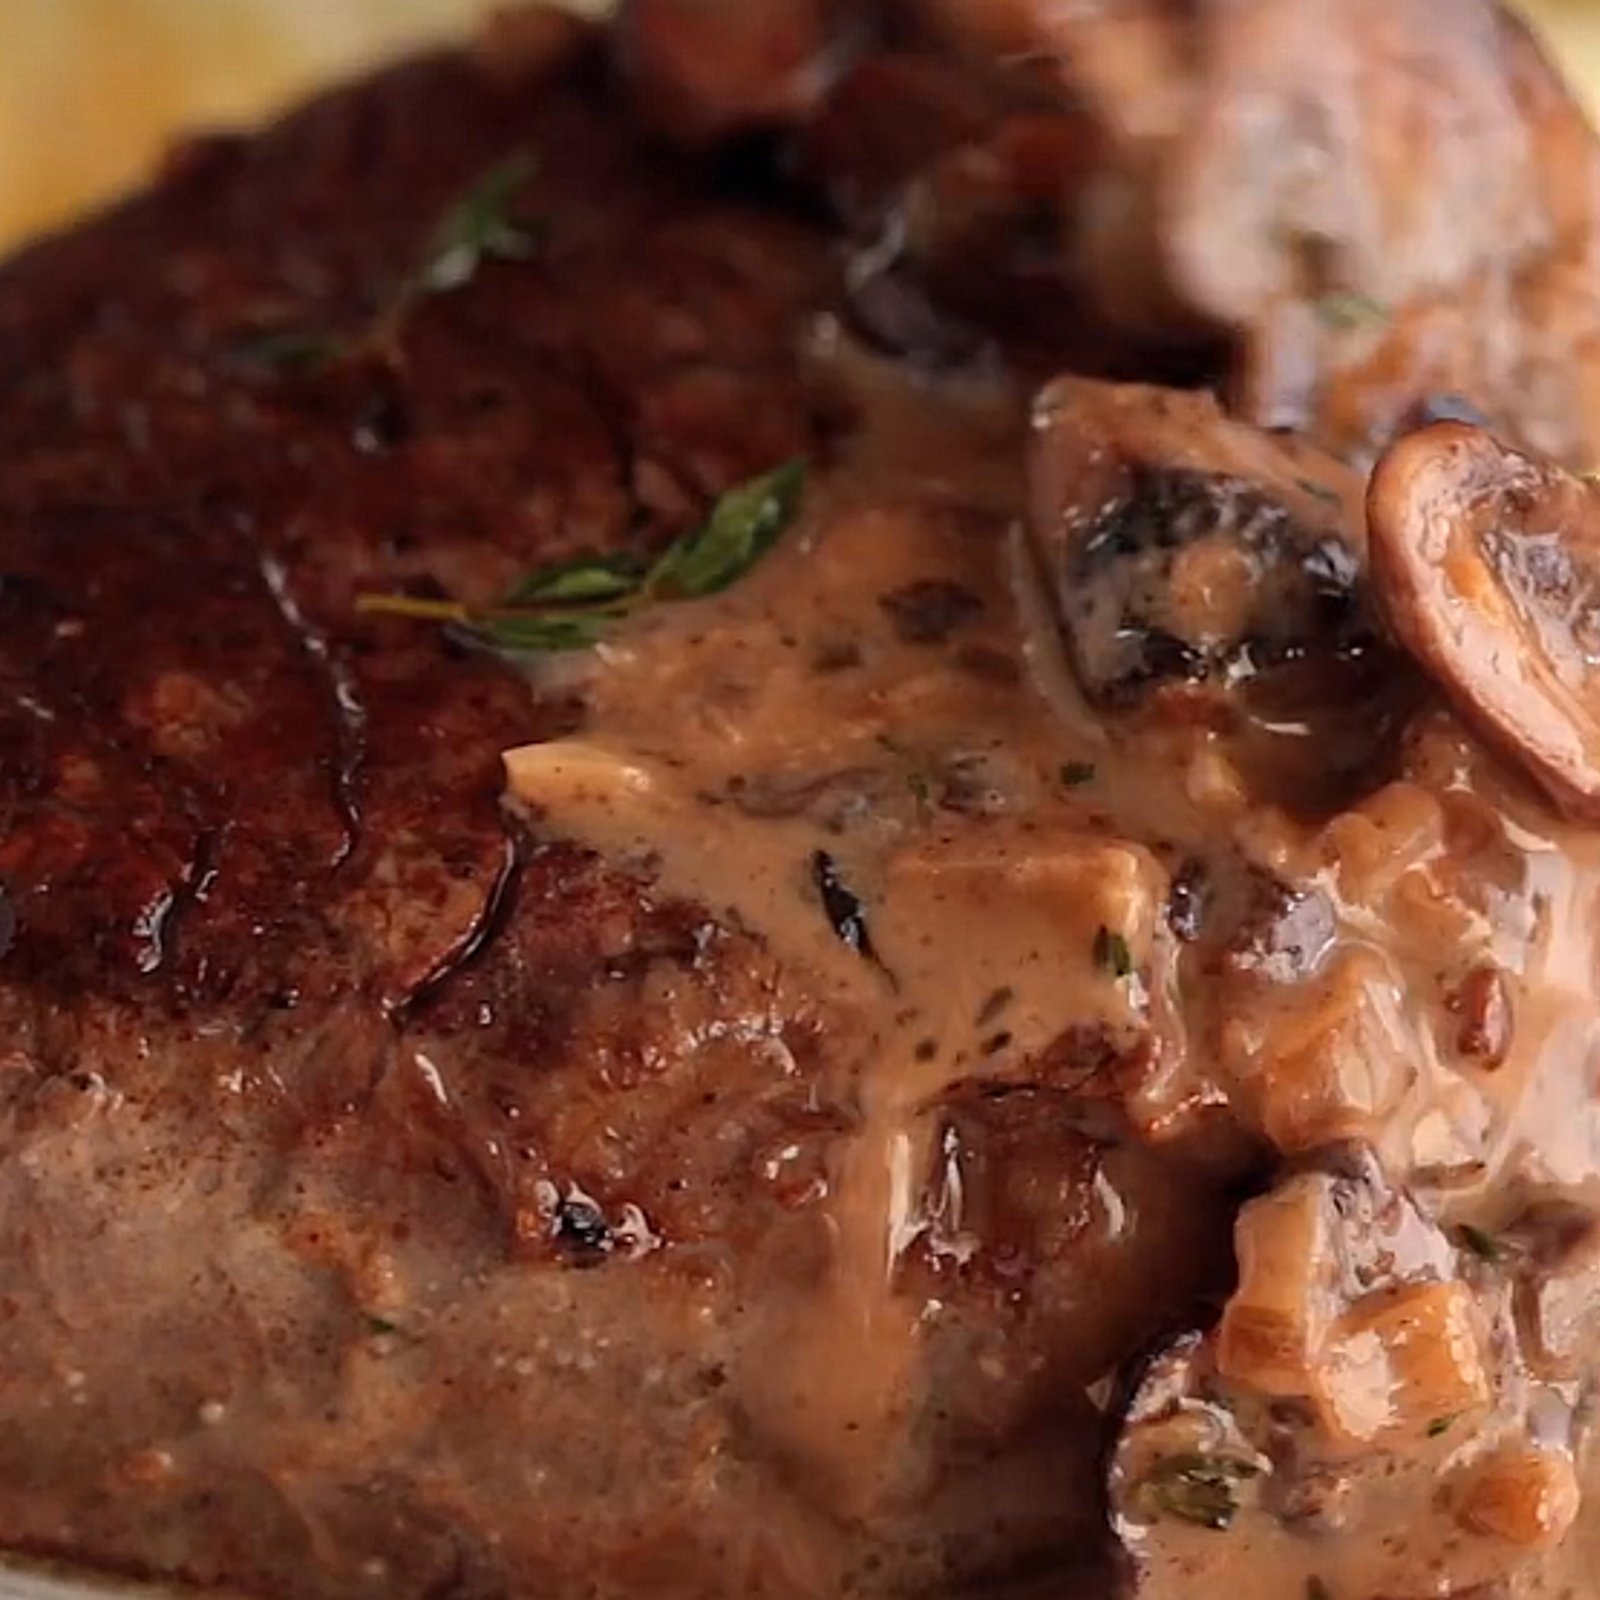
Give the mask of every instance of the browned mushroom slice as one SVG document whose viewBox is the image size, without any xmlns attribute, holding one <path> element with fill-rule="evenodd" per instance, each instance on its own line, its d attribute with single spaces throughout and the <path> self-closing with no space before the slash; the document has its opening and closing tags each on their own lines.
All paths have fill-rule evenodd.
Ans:
<svg viewBox="0 0 1600 1600">
<path fill-rule="evenodd" d="M 1509 1262 L 1515 1286 L 1515 1310 L 1523 1358 L 1537 1375 L 1550 1381 L 1569 1381 L 1593 1370 L 1596 1346 L 1600 1341 L 1600 1221 L 1590 1209 L 1562 1200 L 1537 1201 L 1507 1229 L 1502 1239 L 1474 1233 L 1468 1236 L 1475 1244 L 1487 1237 L 1501 1259 Z"/>
<path fill-rule="evenodd" d="M 910 51 L 871 54 L 840 81 L 803 131 L 797 145 L 797 172 L 827 199 L 857 238 L 846 267 L 846 310 L 851 326 L 876 346 L 921 362 L 947 353 L 955 327 L 1002 340 L 1011 359 L 1032 370 L 1052 371 L 1064 347 L 1086 371 L 1127 367 L 1126 340 L 1108 338 L 1084 306 L 1060 237 L 1079 201 L 1078 187 L 1100 167 L 1099 136 L 1093 123 L 1060 89 L 1016 69 L 989 71 L 947 56 Z"/>
<path fill-rule="evenodd" d="M 1183 1334 L 1139 1368 L 1119 1409 L 1106 1477 L 1113 1529 L 1132 1560 L 1139 1600 L 1187 1600 L 1222 1585 L 1274 1596 L 1461 1594 L 1531 1572 L 1568 1528 L 1579 1503 L 1569 1442 L 1549 1425 L 1497 1353 L 1511 1348 L 1498 1269 L 1458 1254 L 1441 1228 L 1359 1146 L 1330 1147 L 1243 1208 L 1235 1226 L 1240 1279 L 1216 1332 Z M 1405 1539 L 1376 1536 L 1403 1527 Z"/>
<path fill-rule="evenodd" d="M 1381 462 L 1371 485 L 1369 504 L 1374 585 L 1396 635 L 1429 672 L 1476 731 L 1537 781 L 1562 810 L 1583 821 L 1600 821 L 1600 491 L 1547 461 L 1511 449 L 1480 429 L 1444 422 L 1403 439 Z"/>
<path fill-rule="evenodd" d="M 1104 708 L 1129 704 L 1147 685 L 1165 679 L 1247 676 L 1264 666 L 1359 649 L 1367 634 L 1355 587 L 1361 564 L 1359 481 L 1338 463 L 1295 441 L 1276 439 L 1227 418 L 1208 395 L 1067 379 L 1050 386 L 1036 407 L 1031 470 L 1033 540 L 1083 691 Z"/>
<path fill-rule="evenodd" d="M 1135 1600 L 1185 1600 L 1225 1589 L 1287 1597 L 1465 1595 L 1474 1585 L 1504 1580 L 1537 1558 L 1537 1497 L 1553 1502 L 1571 1473 L 1564 1451 L 1532 1451 L 1507 1429 L 1505 1446 L 1477 1439 L 1469 1423 L 1442 1414 L 1404 1448 L 1326 1449 L 1290 1403 L 1270 1401 L 1231 1382 L 1217 1370 L 1214 1338 L 1190 1331 L 1157 1350 L 1132 1375 L 1108 1457 L 1106 1486 L 1113 1532 L 1128 1556 Z M 1471 1465 L 1452 1471 L 1452 1453 L 1466 1443 Z M 1408 1529 L 1408 1539 L 1375 1537 L 1375 1530 Z M 1456 1505 L 1481 1513 L 1463 1527 Z M 1550 1506 L 1556 1516 L 1572 1501 Z"/>
<path fill-rule="evenodd" d="M 1600 453 L 1592 390 L 1600 373 L 1599 146 L 1580 108 L 1532 37 L 1500 0 L 1200 0 L 891 0 L 921 35 L 969 62 L 1028 62 L 1036 80 L 1051 75 L 1095 130 L 1091 161 L 1063 168 L 1054 245 L 1093 325 L 1147 346 L 1190 348 L 1223 336 L 1232 347 L 1235 408 L 1255 422 L 1305 429 L 1339 454 L 1367 465 L 1429 393 L 1459 392 L 1520 440 L 1575 463 Z"/>
</svg>

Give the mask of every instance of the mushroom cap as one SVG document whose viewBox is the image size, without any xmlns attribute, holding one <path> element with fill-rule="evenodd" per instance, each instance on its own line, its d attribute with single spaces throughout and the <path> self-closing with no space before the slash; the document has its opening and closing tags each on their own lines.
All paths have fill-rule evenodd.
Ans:
<svg viewBox="0 0 1600 1600">
<path fill-rule="evenodd" d="M 1549 461 L 1515 450 L 1479 428 L 1445 421 L 1405 437 L 1380 461 L 1369 490 L 1370 567 L 1377 598 L 1396 637 L 1427 671 L 1472 729 L 1541 786 L 1558 808 L 1574 820 L 1600 823 L 1600 492 Z"/>
<path fill-rule="evenodd" d="M 1104 708 L 1126 708 L 1163 680 L 1202 678 L 1354 649 L 1365 634 L 1357 597 L 1361 560 L 1360 480 L 1345 467 L 1296 440 L 1273 437 L 1228 417 L 1209 395 L 1073 378 L 1058 380 L 1042 393 L 1034 412 L 1030 472 L 1032 544 L 1063 627 L 1074 669 L 1087 698 Z"/>
</svg>

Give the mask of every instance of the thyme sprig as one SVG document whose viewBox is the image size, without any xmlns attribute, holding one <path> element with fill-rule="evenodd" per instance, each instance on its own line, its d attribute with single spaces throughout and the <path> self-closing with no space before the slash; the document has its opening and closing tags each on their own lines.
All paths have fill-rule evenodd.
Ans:
<svg viewBox="0 0 1600 1600">
<path fill-rule="evenodd" d="M 360 614 L 393 616 L 452 625 L 491 647 L 514 655 L 558 652 L 591 648 L 618 622 L 651 605 L 697 599 L 722 591 L 743 576 L 766 554 L 796 516 L 803 495 L 807 463 L 797 459 L 722 494 L 701 527 L 675 541 L 650 564 L 624 554 L 586 556 L 542 567 L 520 579 L 497 603 L 487 606 L 394 593 L 362 594 L 355 603 Z"/>
</svg>

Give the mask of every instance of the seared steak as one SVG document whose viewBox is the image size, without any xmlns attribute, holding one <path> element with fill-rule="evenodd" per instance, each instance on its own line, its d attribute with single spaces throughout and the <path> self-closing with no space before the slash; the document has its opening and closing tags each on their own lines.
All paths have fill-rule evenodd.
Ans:
<svg viewBox="0 0 1600 1600">
<path fill-rule="evenodd" d="M 787 458 L 828 459 L 851 407 L 800 372 L 810 319 L 836 300 L 828 234 L 759 153 L 680 160 L 636 134 L 612 98 L 598 41 L 559 27 L 520 69 L 460 56 L 417 61 L 310 107 L 258 139 L 197 142 L 151 195 L 10 265 L 0 280 L 0 770 L 4 951 L 0 964 L 0 1528 L 10 1548 L 282 1596 L 745 1595 L 948 1589 L 972 1579 L 1096 1567 L 1103 1558 L 1090 1380 L 1225 1271 L 1226 1209 L 1172 1205 L 1194 1185 L 1085 1135 L 1073 1107 L 1046 1091 L 1006 1109 L 964 1089 L 947 1114 L 952 1161 L 1007 1172 L 1006 1269 L 938 1290 L 962 1316 L 888 1395 L 869 1439 L 871 1490 L 799 1458 L 766 1378 L 850 1359 L 803 1345 L 804 1308 L 827 1267 L 825 1196 L 861 1107 L 834 1003 L 751 933 L 504 812 L 500 752 L 581 726 L 582 698 L 445 633 L 356 613 L 366 591 L 492 598 L 528 567 L 588 550 L 652 550 L 697 523 L 720 492 Z M 471 261 L 462 286 L 422 285 L 452 214 L 519 150 L 538 171 L 514 196 L 529 259 Z M 1088 1256 L 1109 1163 L 1126 1194 L 1151 1190 L 1152 1220 Z M 1106 1330 L 1080 1351 L 1067 1337 L 1091 1271 L 1125 1279 Z M 1140 1254 L 1169 1237 L 1193 1263 L 1147 1297 Z"/>
<path fill-rule="evenodd" d="M 311 106 L 258 138 L 196 141 L 147 197 L 0 270 L 0 1539 L 8 1549 L 273 1596 L 446 1600 L 1110 1594 L 1186 1600 L 1196 1581 L 1315 1596 L 1573 1592 L 1592 1462 L 1592 1093 L 1595 860 L 1588 487 L 1459 423 L 1412 438 L 1380 470 L 1366 531 L 1358 461 L 1432 381 L 1428 364 L 1383 376 L 1376 433 L 1305 411 L 1314 439 L 1264 436 L 1201 395 L 1075 378 L 1029 393 L 1056 368 L 1215 378 L 1254 316 L 1201 302 L 1173 326 L 1106 328 L 1051 231 L 1097 158 L 1058 73 L 1020 86 L 958 5 L 885 7 L 884 38 L 938 12 L 980 65 L 932 49 L 869 57 L 868 8 L 763 3 L 716 61 L 696 46 L 710 13 L 639 0 L 614 81 L 605 38 L 543 14 L 500 26 L 489 51 L 419 60 Z M 1549 418 L 1467 363 L 1468 396 L 1538 437 Z M 1526 684 L 1480 670 L 1518 624 L 1544 651 Z M 1587 436 L 1558 397 L 1560 450 Z"/>
<path fill-rule="evenodd" d="M 800 217 L 644 148 L 609 105 L 597 51 L 580 40 L 549 71 L 496 78 L 463 57 L 419 61 L 311 107 L 261 139 L 197 144 L 154 194 L 9 266 L 0 280 L 0 750 L 4 955 L 0 970 L 0 1522 L 8 1545 L 281 1594 L 740 1592 L 770 1467 L 743 1458 L 716 1325 L 783 1201 L 762 1178 L 763 1147 L 829 1123 L 806 1099 L 818 1027 L 772 994 L 760 955 L 689 907 L 659 904 L 573 850 L 536 844 L 501 815 L 499 751 L 566 725 L 573 710 L 500 663 L 404 625 L 356 621 L 356 591 L 432 581 L 487 594 L 546 556 L 663 540 L 753 469 L 819 448 L 795 367 L 799 321 L 827 293 L 826 240 Z M 287 340 L 352 338 L 420 258 L 439 219 L 494 161 L 525 145 L 540 162 L 528 203 L 546 233 L 537 267 L 490 263 L 463 292 L 428 298 L 407 316 L 399 356 L 307 374 Z M 777 1073 L 768 1041 L 687 1048 L 681 1007 L 767 1017 L 800 1066 Z"/>
</svg>

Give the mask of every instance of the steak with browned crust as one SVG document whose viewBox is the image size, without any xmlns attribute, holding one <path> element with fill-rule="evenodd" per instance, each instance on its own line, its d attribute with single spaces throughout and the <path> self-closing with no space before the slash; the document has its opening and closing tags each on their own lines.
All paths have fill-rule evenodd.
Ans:
<svg viewBox="0 0 1600 1600">
<path fill-rule="evenodd" d="M 1373 399 L 1358 429 L 1308 400 L 1303 438 L 1264 433 L 1207 395 L 1105 377 L 1225 382 L 1255 309 L 1119 323 L 1064 249 L 1064 222 L 1105 223 L 1104 114 L 1077 94 L 1078 69 L 1138 65 L 1122 25 L 1240 8 L 1088 5 L 1030 52 L 914 20 L 1004 22 L 1007 7 L 761 0 L 720 31 L 729 0 L 633 0 L 609 38 L 537 10 L 503 20 L 483 49 L 419 60 L 310 106 L 259 137 L 191 143 L 152 193 L 0 270 L 0 1545 L 93 1568 L 306 1600 L 804 1600 L 1111 1595 L 1180 1600 L 1220 1581 L 1244 1596 L 1582 1595 L 1600 1476 L 1593 1089 L 1596 709 L 1591 488 L 1458 423 L 1392 447 L 1368 501 L 1362 462 L 1425 414 L 1473 407 L 1574 457 L 1590 433 L 1549 333 L 1593 320 L 1587 222 L 1544 240 L 1493 330 L 1533 365 L 1465 363 L 1446 398 L 1402 274 L 1395 362 L 1348 368 L 1355 329 L 1309 346 L 1308 397 Z M 1487 0 L 1456 64 L 1520 127 L 1593 156 L 1578 116 Z M 1401 120 L 1430 107 L 1428 155 L 1460 154 L 1421 39 L 1445 6 L 1416 0 L 1370 55 Z M 1348 319 L 1387 280 L 1294 284 Z M 1304 35 L 1292 0 L 1271 0 L 1238 43 Z M 1292 113 L 1311 51 L 1259 53 Z M 1254 103 L 1230 74 L 1187 83 L 1219 115 Z M 1137 292 L 1150 261 L 1126 238 L 1099 264 Z M 1370 175 L 1360 137 L 1327 149 L 1358 189 Z M 1481 302 L 1447 277 L 1428 290 L 1452 319 Z M 1347 47 L 1383 9 L 1348 0 Z M 1238 149 L 1280 152 L 1270 117 Z"/>
<path fill-rule="evenodd" d="M 688 162 L 645 146 L 612 104 L 597 43 L 565 30 L 518 72 L 453 55 L 415 62 L 313 105 L 258 139 L 197 142 L 151 195 L 6 267 L 0 283 L 0 1532 L 13 1549 L 298 1597 L 813 1593 L 824 1559 L 864 1590 L 935 1588 L 1095 1550 L 1094 1439 L 1080 1385 L 1035 1365 L 1010 1401 L 940 1402 L 938 1373 L 900 1422 L 898 1485 L 867 1528 L 797 1477 L 741 1410 L 738 1365 L 761 1361 L 759 1306 L 818 1270 L 803 1216 L 853 1111 L 820 1002 L 755 941 L 506 819 L 499 752 L 571 726 L 580 709 L 446 635 L 355 615 L 363 590 L 492 596 L 529 565 L 589 548 L 651 548 L 693 524 L 722 489 L 789 457 L 823 457 L 836 421 L 800 382 L 801 334 L 834 293 L 827 235 L 757 154 Z M 408 303 L 392 349 L 363 345 L 443 216 L 492 164 L 525 147 L 540 167 L 524 203 L 543 240 L 533 262 L 485 261 L 465 287 Z M 964 1162 L 994 1138 L 1064 1171 L 1087 1207 L 1103 1151 L 1049 1110 L 1022 1121 L 974 1101 L 958 1114 Z"/>
</svg>

